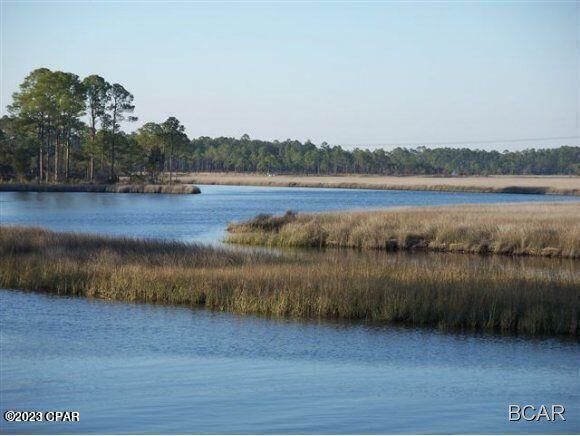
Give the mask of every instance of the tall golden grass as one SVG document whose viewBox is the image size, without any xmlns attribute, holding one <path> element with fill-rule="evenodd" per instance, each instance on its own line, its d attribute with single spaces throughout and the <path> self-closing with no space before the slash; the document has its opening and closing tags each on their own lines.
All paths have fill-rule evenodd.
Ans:
<svg viewBox="0 0 580 436">
<path fill-rule="evenodd" d="M 243 185 L 285 187 L 322 188 L 364 189 L 383 190 L 410 190 L 460 192 L 508 193 L 519 194 L 551 194 L 580 195 L 580 177 L 568 176 L 479 176 L 457 177 L 419 176 L 391 176 L 350 174 L 330 176 L 302 175 L 271 175 L 228 172 L 224 173 L 205 173 L 180 173 L 177 177 L 183 183 L 218 185 Z"/>
<path fill-rule="evenodd" d="M 279 217 L 263 215 L 242 223 L 231 223 L 226 241 L 233 243 L 287 247 L 344 247 L 364 249 L 401 250 L 419 250 L 516 255 L 525 255 L 576 258 L 580 257 L 580 202 L 557 202 L 551 203 L 533 203 L 424 207 L 355 212 L 291 213 Z"/>
<path fill-rule="evenodd" d="M 580 308 L 579 283 L 574 260 L 528 259 L 556 263 L 569 262 L 568 266 L 529 268 L 507 262 L 488 261 L 470 265 L 468 256 L 461 256 L 458 263 L 450 262 L 451 255 L 437 255 L 442 261 L 434 263 L 424 258 L 374 252 L 357 253 L 353 251 L 301 252 L 281 255 L 238 251 L 177 243 L 59 233 L 34 228 L 2 227 L 0 233 L 0 287 L 96 298 L 181 305 L 242 313 L 309 318 L 349 319 L 451 329 L 487 330 L 518 333 L 578 336 L 578 321 Z"/>
<path fill-rule="evenodd" d="M 168 185 L 150 184 L 57 184 L 14 183 L 0 183 L 0 192 L 82 192 L 117 193 L 152 193 L 175 194 L 197 194 L 201 193 L 200 189 L 195 185 L 183 184 Z"/>
</svg>

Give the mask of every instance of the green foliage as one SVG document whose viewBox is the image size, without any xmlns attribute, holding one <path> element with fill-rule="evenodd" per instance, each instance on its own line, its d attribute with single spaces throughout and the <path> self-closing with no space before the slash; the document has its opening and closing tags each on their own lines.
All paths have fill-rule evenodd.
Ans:
<svg viewBox="0 0 580 436">
<path fill-rule="evenodd" d="M 85 157 L 88 161 L 88 165 L 87 178 L 92 181 L 94 177 L 95 156 L 99 155 L 103 156 L 103 144 L 96 141 L 98 120 L 102 120 L 105 115 L 107 105 L 109 101 L 109 90 L 111 85 L 98 75 L 90 75 L 83 80 L 83 84 L 86 92 L 86 103 L 89 120 L 89 141 L 85 144 L 84 151 L 86 155 Z"/>
<path fill-rule="evenodd" d="M 140 155 L 145 159 L 144 167 L 149 176 L 152 181 L 156 182 L 160 173 L 164 170 L 165 157 L 161 147 L 162 130 L 160 125 L 152 122 L 148 122 L 138 129 L 134 137 L 140 151 Z"/>
<path fill-rule="evenodd" d="M 169 117 L 166 121 L 160 124 L 149 122 L 142 126 L 136 133 L 135 138 L 141 149 L 147 171 L 155 181 L 159 173 L 163 174 L 169 171 L 169 183 L 172 183 L 172 173 L 176 170 L 176 166 L 186 158 L 188 152 L 187 148 L 190 142 L 185 132 L 185 128 L 176 117 Z"/>
<path fill-rule="evenodd" d="M 192 140 L 193 156 L 193 163 L 188 169 L 193 171 L 280 172 L 294 174 L 374 174 L 397 175 L 450 175 L 531 174 L 546 175 L 559 174 L 580 175 L 580 147 L 563 146 L 558 148 L 505 152 L 449 148 L 440 148 L 430 149 L 422 146 L 414 149 L 399 148 L 389 151 L 382 149 L 373 150 L 357 148 L 351 151 L 324 143 L 320 148 L 308 141 L 304 143 L 292 140 L 270 142 L 266 141 L 222 137 L 218 138 L 201 137 Z"/>
<path fill-rule="evenodd" d="M 35 145 L 35 137 L 34 130 L 27 124 L 4 115 L 0 120 L 0 177 L 5 179 L 14 178 L 21 180 L 34 176 L 36 150 Z"/>
<path fill-rule="evenodd" d="M 57 182 L 71 179 L 95 181 L 116 181 L 119 175 L 144 178 L 147 174 L 151 180 L 172 183 L 174 172 L 203 171 L 223 171 L 300 174 L 348 174 L 420 175 L 559 174 L 580 175 L 580 146 L 508 152 L 445 148 L 429 149 L 425 147 L 368 150 L 361 148 L 349 150 L 323 143 L 318 147 L 309 140 L 303 143 L 297 140 L 275 141 L 252 140 L 246 133 L 239 139 L 228 137 L 188 139 L 181 121 L 171 116 L 161 123 L 147 122 L 134 133 L 128 134 L 121 130 L 122 123 L 135 121 L 133 95 L 120 84 L 110 84 L 99 75 L 90 75 L 81 81 L 76 74 L 39 68 L 27 76 L 13 95 L 13 103 L 8 107 L 10 115 L 2 118 L 0 125 L 0 178 L 5 179 L 33 179 L 46 182 Z"/>
<path fill-rule="evenodd" d="M 109 182 L 116 182 L 118 179 L 115 166 L 116 164 L 118 140 L 118 134 L 121 122 L 126 121 L 132 122 L 137 120 L 136 117 L 129 115 L 133 112 L 135 107 L 132 103 L 134 98 L 132 94 L 125 89 L 122 85 L 115 83 L 107 91 L 108 103 L 105 108 L 106 109 L 101 118 L 101 122 L 103 126 L 104 130 L 109 133 L 106 137 L 109 151 Z M 125 139 L 122 135 L 120 138 Z"/>
</svg>

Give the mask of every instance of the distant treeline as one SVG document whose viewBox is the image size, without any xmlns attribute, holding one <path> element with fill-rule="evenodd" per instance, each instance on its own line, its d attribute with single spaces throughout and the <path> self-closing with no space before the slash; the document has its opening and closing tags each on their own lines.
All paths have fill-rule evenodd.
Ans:
<svg viewBox="0 0 580 436">
<path fill-rule="evenodd" d="M 503 152 L 452 148 L 396 148 L 389 151 L 382 149 L 371 150 L 359 148 L 352 150 L 346 150 L 339 146 L 331 146 L 325 143 L 318 147 L 310 142 L 303 143 L 291 140 L 270 142 L 250 139 L 246 136 L 240 139 L 230 138 L 211 138 L 203 137 L 191 140 L 189 152 L 185 154 L 184 169 L 196 171 L 279 172 L 301 174 L 343 174 L 347 173 L 401 175 L 477 175 L 500 174 L 537 174 L 541 175 L 560 174 L 580 175 L 580 147 L 565 146 L 552 149 L 532 149 L 511 152 L 507 151 Z"/>
<path fill-rule="evenodd" d="M 13 95 L 13 103 L 8 106 L 9 114 L 0 119 L 0 178 L 52 182 L 78 180 L 115 182 L 120 175 L 171 183 L 174 171 L 223 171 L 310 174 L 343 174 L 348 173 L 401 175 L 420 174 L 424 175 L 559 174 L 580 175 L 580 146 L 510 152 L 447 148 L 399 148 L 389 151 L 381 149 L 370 150 L 361 148 L 350 150 L 322 143 L 319 147 L 309 141 L 302 143 L 296 140 L 276 141 L 253 140 L 247 135 L 237 138 L 222 137 L 216 138 L 203 137 L 189 139 L 184 127 L 176 117 L 170 117 L 162 123 L 147 122 L 130 134 L 121 130 L 121 123 L 135 121 L 133 95 L 118 83 L 111 84 L 101 77 L 93 74 L 81 80 L 76 74 L 40 68 L 31 72 Z"/>
</svg>

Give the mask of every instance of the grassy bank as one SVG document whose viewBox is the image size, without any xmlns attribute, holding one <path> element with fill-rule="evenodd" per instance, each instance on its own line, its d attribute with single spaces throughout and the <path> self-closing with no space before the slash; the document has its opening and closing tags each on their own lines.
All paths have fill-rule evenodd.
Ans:
<svg viewBox="0 0 580 436">
<path fill-rule="evenodd" d="M 281 256 L 227 250 L 187 244 L 57 233 L 32 228 L 2 227 L 0 233 L 0 287 L 126 301 L 135 301 L 204 307 L 216 310 L 293 317 L 359 320 L 451 329 L 486 330 L 518 333 L 578 336 L 579 298 L 579 279 L 572 268 L 527 269 L 499 261 L 473 267 L 466 263 L 455 264 L 444 261 L 435 268 L 393 255 L 347 252 L 290 254 Z"/>
<path fill-rule="evenodd" d="M 330 188 L 393 190 L 414 190 L 460 192 L 491 193 L 536 194 L 553 194 L 580 195 L 580 177 L 554 176 L 500 176 L 478 177 L 444 177 L 410 176 L 402 177 L 378 175 L 374 176 L 356 175 L 332 176 L 309 176 L 275 175 L 271 176 L 260 174 L 230 173 L 183 173 L 179 175 L 179 180 L 185 183 L 224 185 L 239 185 L 285 187 Z"/>
<path fill-rule="evenodd" d="M 576 258 L 580 257 L 580 202 L 563 202 L 559 203 L 533 203 L 426 207 L 357 212 L 336 212 L 295 214 L 291 213 L 281 216 L 262 215 L 243 223 L 231 223 L 226 241 L 233 243 L 287 247 L 344 247 L 364 249 L 399 250 L 420 250 L 542 256 Z"/>
<path fill-rule="evenodd" d="M 201 193 L 200 189 L 196 186 L 189 184 L 161 185 L 149 184 L 45 184 L 23 183 L 0 183 L 0 192 L 86 192 L 109 193 L 152 193 L 175 194 L 197 194 Z"/>
</svg>

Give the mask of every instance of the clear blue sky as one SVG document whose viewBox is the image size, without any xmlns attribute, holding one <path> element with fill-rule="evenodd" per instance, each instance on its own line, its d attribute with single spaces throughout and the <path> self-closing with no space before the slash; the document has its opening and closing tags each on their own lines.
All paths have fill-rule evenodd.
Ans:
<svg viewBox="0 0 580 436">
<path fill-rule="evenodd" d="M 578 145 L 580 11 L 578 2 L 401 3 L 397 2 L 258 3 L 130 2 L 2 2 L 2 114 L 23 77 L 34 68 L 45 67 L 87 75 L 93 73 L 122 84 L 135 95 L 137 126 L 147 121 L 160 121 L 173 114 L 185 124 L 189 136 L 237 136 L 247 133 L 253 138 L 280 139 L 292 138 L 342 144 L 439 143 L 498 140 L 500 149 L 527 146 Z M 576 137 L 572 139 L 506 142 L 523 138 Z M 489 144 L 473 144 L 469 147 L 491 148 Z"/>
</svg>

